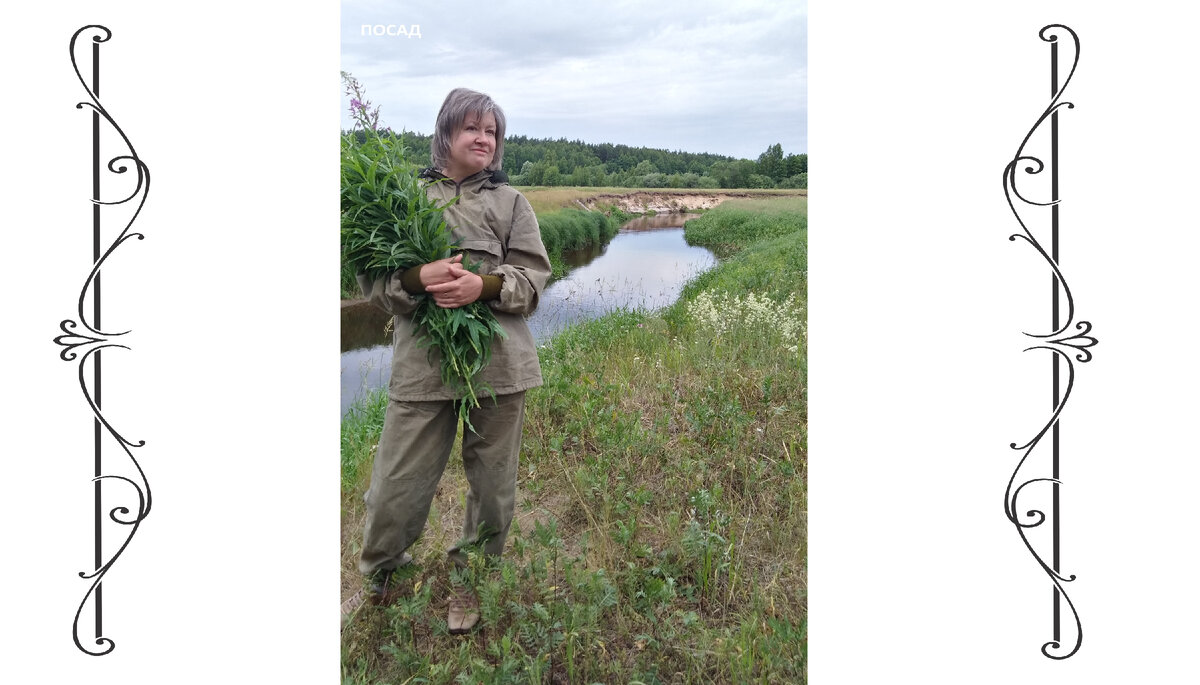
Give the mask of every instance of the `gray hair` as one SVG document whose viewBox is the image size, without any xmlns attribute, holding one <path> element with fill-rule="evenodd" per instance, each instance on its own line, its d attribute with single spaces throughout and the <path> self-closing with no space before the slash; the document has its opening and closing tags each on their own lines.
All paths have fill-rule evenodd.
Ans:
<svg viewBox="0 0 1200 685">
<path fill-rule="evenodd" d="M 490 170 L 501 170 L 504 147 L 505 119 L 504 113 L 491 97 L 485 94 L 464 88 L 456 88 L 449 93 L 443 103 L 436 120 L 435 130 L 431 142 L 431 155 L 433 166 L 439 169 L 445 169 L 448 163 L 451 144 L 453 138 L 469 114 L 475 114 L 481 117 L 487 113 L 492 113 L 496 121 L 496 146 L 492 161 L 486 168 Z"/>
</svg>

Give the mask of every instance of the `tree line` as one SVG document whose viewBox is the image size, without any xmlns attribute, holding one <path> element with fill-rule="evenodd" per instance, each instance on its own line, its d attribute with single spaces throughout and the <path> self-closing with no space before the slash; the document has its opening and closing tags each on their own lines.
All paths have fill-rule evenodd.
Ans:
<svg viewBox="0 0 1200 685">
<path fill-rule="evenodd" d="M 504 169 L 513 185 L 672 188 L 807 188 L 807 153 L 784 155 L 781 144 L 770 145 L 755 161 L 707 153 L 692 153 L 607 143 L 593 144 L 564 139 L 538 139 L 525 136 L 508 136 L 505 141 Z M 430 136 L 409 132 L 401 133 L 409 159 L 422 166 L 430 165 Z"/>
</svg>

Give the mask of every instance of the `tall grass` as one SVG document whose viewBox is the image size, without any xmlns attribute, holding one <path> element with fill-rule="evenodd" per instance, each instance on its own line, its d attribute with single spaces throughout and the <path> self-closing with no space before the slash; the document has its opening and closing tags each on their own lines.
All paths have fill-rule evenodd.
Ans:
<svg viewBox="0 0 1200 685">
<path fill-rule="evenodd" d="M 340 297 L 343 299 L 356 299 L 362 297 L 362 293 L 358 284 L 354 268 L 343 260 L 340 266 Z"/>
<path fill-rule="evenodd" d="M 617 233 L 621 224 L 630 217 L 618 211 L 607 213 L 568 208 L 541 214 L 537 216 L 543 242 L 549 255 L 553 270 L 552 277 L 559 278 L 565 274 L 567 267 L 562 258 L 563 251 L 581 249 L 591 245 L 597 245 L 605 243 Z"/>
<path fill-rule="evenodd" d="M 791 197 L 778 199 L 734 199 L 724 204 L 716 211 L 687 222 L 685 226 L 685 239 L 692 244 L 705 245 L 721 256 L 727 256 L 759 241 L 784 236 L 805 230 L 807 225 L 807 197 Z"/>
<path fill-rule="evenodd" d="M 459 537 L 466 486 L 458 454 L 452 457 L 423 537 L 411 551 L 417 560 L 401 577 L 402 596 L 391 606 L 365 609 L 342 631 L 344 683 L 404 682 L 540 683 L 547 682 L 804 683 L 806 663 L 806 335 L 803 331 L 806 271 L 804 207 L 767 211 L 777 222 L 764 229 L 742 219 L 747 208 L 731 204 L 710 211 L 692 241 L 726 246 L 728 257 L 687 286 L 678 303 L 663 312 L 620 311 L 567 329 L 539 350 L 545 385 L 528 392 L 517 513 L 506 556 L 491 564 L 475 555 L 467 572 L 454 572 L 443 553 Z M 377 398 L 343 426 L 343 564 L 347 594 L 358 587 L 355 563 L 361 532 L 361 504 L 377 429 L 365 416 L 383 415 Z M 468 636 L 449 636 L 444 619 L 450 579 L 456 573 L 479 590 L 483 628 Z M 715 292 L 744 304 L 702 313 Z M 766 316 L 781 316 L 796 325 L 773 325 Z"/>
</svg>

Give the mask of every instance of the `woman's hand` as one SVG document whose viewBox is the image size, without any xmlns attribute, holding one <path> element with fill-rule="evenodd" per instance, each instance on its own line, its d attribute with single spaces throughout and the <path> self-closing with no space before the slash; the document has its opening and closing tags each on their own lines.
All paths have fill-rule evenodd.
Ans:
<svg viewBox="0 0 1200 685">
<path fill-rule="evenodd" d="M 431 295 L 438 306 L 445 308 L 455 308 L 467 305 L 477 300 L 482 292 L 483 280 L 480 276 L 463 268 L 460 263 L 462 255 L 457 255 L 458 260 L 448 264 L 448 274 L 451 280 L 427 286 L 426 291 Z M 424 267 L 421 274 L 424 278 Z M 428 267 L 440 262 L 435 262 Z"/>
<path fill-rule="evenodd" d="M 420 270 L 420 282 L 428 291 L 429 286 L 447 283 L 459 277 L 454 270 L 461 272 L 465 271 L 460 264 L 463 258 L 461 253 L 452 257 L 436 261 L 423 265 Z"/>
</svg>

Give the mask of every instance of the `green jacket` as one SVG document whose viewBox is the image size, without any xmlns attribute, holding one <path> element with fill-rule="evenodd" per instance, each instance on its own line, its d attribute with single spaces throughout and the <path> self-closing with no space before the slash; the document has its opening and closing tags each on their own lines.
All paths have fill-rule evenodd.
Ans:
<svg viewBox="0 0 1200 685">
<path fill-rule="evenodd" d="M 430 197 L 445 202 L 460 194 L 459 200 L 445 210 L 444 217 L 467 260 L 481 263 L 478 273 L 495 275 L 502 279 L 497 297 L 486 300 L 509 337 L 493 339 L 490 364 L 481 371 L 479 379 L 501 396 L 542 385 L 536 346 L 524 318 L 534 311 L 552 270 L 532 207 L 523 195 L 505 182 L 501 173 L 484 170 L 456 184 L 450 179 L 425 186 Z M 394 350 L 388 397 L 398 401 L 421 401 L 453 399 L 455 394 L 441 382 L 439 371 L 440 354 L 418 346 L 411 315 L 423 295 L 410 293 L 404 286 L 402 269 L 372 281 L 360 274 L 359 283 L 364 295 L 375 305 L 394 315 Z M 440 173 L 427 170 L 424 175 L 432 180 L 445 179 Z"/>
</svg>

